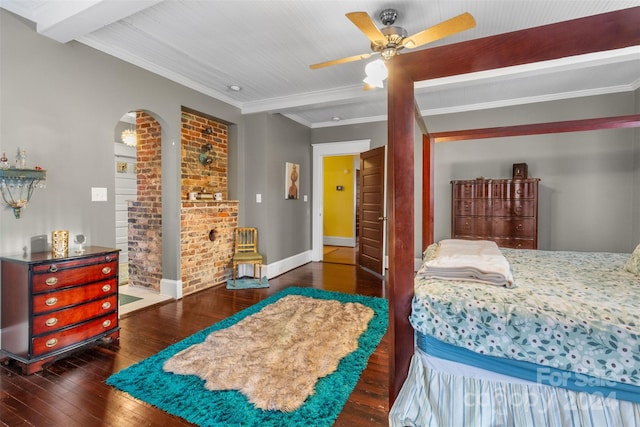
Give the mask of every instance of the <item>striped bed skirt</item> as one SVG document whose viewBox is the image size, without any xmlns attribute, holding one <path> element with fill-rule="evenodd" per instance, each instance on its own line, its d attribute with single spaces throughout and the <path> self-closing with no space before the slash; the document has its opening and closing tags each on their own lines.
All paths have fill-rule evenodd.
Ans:
<svg viewBox="0 0 640 427">
<path fill-rule="evenodd" d="M 417 348 L 411 360 L 408 376 L 389 414 L 390 427 L 514 427 L 523 426 L 548 427 L 569 426 L 592 427 L 640 427 L 640 404 L 606 397 L 601 394 L 578 392 L 520 379 L 428 355 Z"/>
</svg>

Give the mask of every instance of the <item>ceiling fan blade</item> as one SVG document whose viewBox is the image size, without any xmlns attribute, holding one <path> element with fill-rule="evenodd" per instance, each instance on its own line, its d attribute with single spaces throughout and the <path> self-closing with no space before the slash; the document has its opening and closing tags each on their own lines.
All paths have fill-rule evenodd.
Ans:
<svg viewBox="0 0 640 427">
<path fill-rule="evenodd" d="M 403 39 L 402 43 L 404 47 L 411 49 L 446 37 L 471 28 L 475 27 L 476 23 L 472 15 L 468 13 L 464 13 L 462 14 L 410 36 Z"/>
<path fill-rule="evenodd" d="M 382 46 L 386 44 L 387 40 L 385 36 L 378 28 L 366 12 L 352 12 L 346 14 L 346 17 L 363 32 L 366 36 L 373 44 Z"/>
<path fill-rule="evenodd" d="M 373 55 L 369 53 L 364 53 L 366 54 L 362 54 L 344 58 L 324 62 L 311 65 L 310 66 L 311 69 L 316 69 L 334 65 L 345 63 L 352 62 L 369 58 Z"/>
</svg>

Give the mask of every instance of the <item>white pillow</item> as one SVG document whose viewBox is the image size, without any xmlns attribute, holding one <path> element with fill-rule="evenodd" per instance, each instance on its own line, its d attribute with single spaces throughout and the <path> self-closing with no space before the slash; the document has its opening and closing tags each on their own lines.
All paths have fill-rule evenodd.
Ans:
<svg viewBox="0 0 640 427">
<path fill-rule="evenodd" d="M 624 266 L 625 270 L 640 276 L 640 243 L 635 249 L 631 255 L 631 256 Z"/>
<path fill-rule="evenodd" d="M 437 255 L 439 247 L 439 243 L 433 243 L 427 247 L 423 253 L 423 261 L 426 262 L 435 259 Z"/>
</svg>

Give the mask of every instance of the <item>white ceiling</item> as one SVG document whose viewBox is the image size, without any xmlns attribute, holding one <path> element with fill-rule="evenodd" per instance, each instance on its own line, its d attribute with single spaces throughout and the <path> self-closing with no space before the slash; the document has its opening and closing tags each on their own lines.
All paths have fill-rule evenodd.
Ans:
<svg viewBox="0 0 640 427">
<path fill-rule="evenodd" d="M 386 90 L 363 91 L 364 60 L 311 71 L 309 64 L 370 52 L 369 40 L 345 16 L 346 12 L 365 11 L 382 27 L 378 17 L 379 11 L 391 7 L 398 11 L 397 24 L 413 34 L 464 12 L 472 13 L 476 21 L 476 27 L 424 47 L 438 46 L 640 5 L 640 0 L 425 0 L 420 1 L 282 0 L 83 0 L 0 0 L 1 7 L 36 23 L 38 32 L 63 43 L 75 40 L 240 108 L 245 113 L 278 112 L 310 127 L 318 127 L 386 120 Z M 416 87 L 417 99 L 425 116 L 445 113 L 615 92 L 631 91 L 640 87 L 640 46 L 631 48 L 523 66 L 421 82 Z M 236 84 L 243 89 L 237 93 L 228 88 Z"/>
</svg>

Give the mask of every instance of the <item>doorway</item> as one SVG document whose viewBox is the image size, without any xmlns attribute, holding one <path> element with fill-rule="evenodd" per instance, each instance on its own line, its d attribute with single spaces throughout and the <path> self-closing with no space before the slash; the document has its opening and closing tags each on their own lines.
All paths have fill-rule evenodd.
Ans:
<svg viewBox="0 0 640 427">
<path fill-rule="evenodd" d="M 120 250 L 119 261 L 119 285 L 128 284 L 128 200 L 137 200 L 137 154 L 136 111 L 131 111 L 122 116 L 116 126 L 114 142 L 115 192 L 115 234 L 116 248 Z"/>
<path fill-rule="evenodd" d="M 324 176 L 323 167 L 324 157 L 328 156 L 347 155 L 357 155 L 370 149 L 371 140 L 365 140 L 312 144 L 313 154 L 313 188 L 312 211 L 312 261 L 323 261 L 324 257 L 323 226 Z"/>
<path fill-rule="evenodd" d="M 323 171 L 324 175 L 323 190 L 323 262 L 355 265 L 357 260 L 358 244 L 357 216 L 358 212 L 358 173 L 360 166 L 359 155 L 345 155 L 327 156 L 323 157 Z"/>
</svg>

